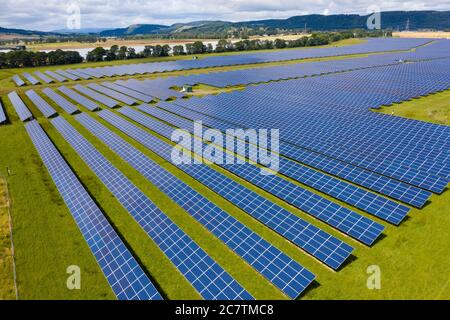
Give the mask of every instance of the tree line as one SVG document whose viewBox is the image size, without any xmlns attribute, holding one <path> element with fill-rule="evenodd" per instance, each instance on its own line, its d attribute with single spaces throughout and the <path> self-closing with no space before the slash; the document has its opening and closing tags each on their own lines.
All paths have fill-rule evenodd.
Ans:
<svg viewBox="0 0 450 320">
<path fill-rule="evenodd" d="M 210 44 L 205 44 L 201 41 L 197 41 L 184 45 L 176 45 L 171 48 L 168 44 L 164 45 L 146 46 L 142 52 L 138 52 L 133 48 L 125 46 L 120 46 L 114 45 L 109 50 L 99 46 L 87 54 L 86 60 L 90 62 L 107 61 L 154 57 L 166 57 L 170 55 L 178 56 L 183 55 L 197 55 L 211 53 L 236 52 L 242 51 L 263 50 L 305 47 L 317 46 L 330 44 L 337 41 L 351 38 L 370 37 L 392 36 L 390 32 L 376 31 L 369 32 L 361 30 L 362 31 L 355 31 L 324 33 L 316 33 L 309 36 L 304 36 L 294 40 L 275 39 L 274 41 L 270 40 L 261 40 L 257 39 L 253 40 L 246 39 L 235 42 L 225 39 L 220 39 L 215 48 Z"/>
<path fill-rule="evenodd" d="M 80 63 L 84 60 L 77 51 L 64 51 L 60 49 L 46 53 L 47 52 L 18 51 L 0 52 L 0 68 L 11 68 L 34 67 L 44 66 L 59 65 Z"/>
</svg>

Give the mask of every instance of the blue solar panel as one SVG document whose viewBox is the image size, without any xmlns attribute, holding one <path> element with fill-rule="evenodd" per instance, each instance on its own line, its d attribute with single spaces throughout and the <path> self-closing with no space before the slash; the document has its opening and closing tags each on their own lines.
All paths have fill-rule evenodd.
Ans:
<svg viewBox="0 0 450 320">
<path fill-rule="evenodd" d="M 46 88 L 42 90 L 43 93 L 55 103 L 67 112 L 67 113 L 72 114 L 73 114 L 79 111 L 78 110 L 76 106 L 64 98 L 60 95 L 53 91 L 54 90 L 50 88 Z"/>
<path fill-rule="evenodd" d="M 22 122 L 32 119 L 33 117 L 31 113 L 27 107 L 15 91 L 14 91 L 10 93 L 9 92 L 8 96 L 15 110 L 19 117 Z"/>
<path fill-rule="evenodd" d="M 38 80 L 34 77 L 28 73 L 24 72 L 26 73 L 23 73 L 23 77 L 27 80 L 33 85 L 39 84 L 40 83 L 39 80 Z"/>
<path fill-rule="evenodd" d="M 353 251 L 352 247 L 277 205 L 206 165 L 184 165 L 179 168 L 199 181 L 256 219 L 334 269 L 338 269 Z M 104 110 L 98 114 L 105 120 L 165 159 L 171 162 L 172 146 L 114 114 Z"/>
<path fill-rule="evenodd" d="M 45 73 L 55 79 L 60 82 L 63 82 L 68 81 L 67 78 L 64 77 L 55 72 L 48 70 L 46 71 L 45 72 Z"/>
<path fill-rule="evenodd" d="M 58 88 L 59 91 L 63 93 L 71 99 L 73 100 L 82 106 L 86 107 L 88 110 L 93 111 L 100 109 L 99 105 L 74 91 L 66 87 L 63 86 Z"/>
<path fill-rule="evenodd" d="M 428 39 L 398 39 L 379 38 L 375 39 L 368 39 L 365 43 L 349 46 L 345 46 L 330 48 L 311 48 L 307 50 L 301 49 L 286 50 L 280 51 L 279 50 L 224 56 L 215 56 L 197 60 L 181 60 L 153 63 L 132 64 L 117 66 L 110 66 L 95 68 L 68 70 L 75 73 L 84 72 L 96 77 L 107 76 L 118 76 L 182 70 L 245 64 L 250 64 L 277 61 L 282 61 L 303 59 L 334 56 L 338 56 L 374 52 L 384 52 L 391 51 L 408 50 L 430 42 Z"/>
<path fill-rule="evenodd" d="M 133 105 L 137 103 L 135 99 L 113 90 L 106 87 L 101 86 L 95 83 L 90 83 L 92 84 L 88 84 L 88 87 L 111 97 L 117 100 L 122 102 L 127 105 Z"/>
<path fill-rule="evenodd" d="M 119 106 L 118 102 L 97 92 L 80 85 L 76 85 L 74 88 L 78 91 L 95 100 L 111 108 L 113 108 Z"/>
<path fill-rule="evenodd" d="M 132 90 L 122 86 L 120 86 L 114 83 L 108 82 L 103 82 L 102 85 L 107 87 L 118 92 L 122 93 L 141 101 L 148 103 L 154 101 L 154 98 L 148 95 L 143 94 L 139 92 Z"/>
<path fill-rule="evenodd" d="M 212 203 L 186 184 L 164 169 L 156 163 L 108 129 L 85 113 L 76 116 L 77 120 L 92 133 L 100 139 L 138 171 L 189 213 L 193 217 L 220 239 L 283 292 L 291 298 L 295 298 L 314 280 L 314 275 L 282 252 L 253 232 L 233 217 Z"/>
<path fill-rule="evenodd" d="M 390 200 L 364 190 L 357 187 L 294 162 L 285 158 L 279 158 L 279 173 L 325 193 L 333 197 L 356 207 L 394 224 L 399 224 L 409 212 L 409 208 Z M 291 193 L 300 195 L 304 193 L 303 189 L 286 181 L 277 177 L 264 177 L 264 181 L 257 181 L 257 185 L 286 201 L 295 204 L 287 200 L 288 196 L 284 189 L 291 189 Z M 137 108 L 144 112 L 169 123 L 193 133 L 193 123 L 187 120 L 163 110 L 146 105 L 142 105 Z M 245 143 L 248 153 L 243 150 L 236 150 L 242 156 L 248 158 L 257 159 L 256 151 Z M 243 168 L 228 165 L 224 168 L 236 174 Z M 379 233 L 375 232 L 374 235 L 378 235 L 384 229 L 379 227 Z M 296 198 L 297 202 L 303 200 Z M 286 187 L 281 188 L 282 184 Z M 267 188 L 271 188 L 270 192 Z"/>
<path fill-rule="evenodd" d="M 44 100 L 33 90 L 29 90 L 25 92 L 27 96 L 37 107 L 43 114 L 45 117 L 49 118 L 53 116 L 57 115 L 57 112 Z"/>
<path fill-rule="evenodd" d="M 334 203 L 275 175 L 261 175 L 259 167 L 246 163 L 248 164 L 230 165 L 219 165 L 225 169 L 289 203 L 309 214 L 329 224 L 339 230 L 351 236 L 370 246 L 381 234 L 384 229 L 384 226 L 350 210 Z M 125 108 L 119 112 L 142 124 L 169 139 L 171 138 L 170 133 L 174 130 L 166 125 L 155 121 L 129 108 Z"/>
<path fill-rule="evenodd" d="M 18 75 L 14 75 L 12 78 L 13 80 L 16 84 L 16 85 L 20 87 L 25 85 L 25 83 Z"/>
<path fill-rule="evenodd" d="M 54 81 L 54 80 L 50 78 L 41 72 L 40 71 L 36 71 L 34 74 L 39 78 L 45 82 L 47 84 L 53 83 Z"/>
<path fill-rule="evenodd" d="M 65 139 L 76 151 L 117 199 L 156 243 L 178 269 L 205 299 L 252 299 L 251 295 L 244 289 L 204 251 L 127 178 L 105 158 L 62 117 L 52 119 L 52 123 Z"/>
<path fill-rule="evenodd" d="M 26 129 L 54 182 L 91 250 L 117 298 L 125 300 L 137 299 L 142 300 L 158 300 L 162 298 L 154 286 L 103 214 L 84 188 L 68 165 L 39 125 L 35 120 L 26 124 Z"/>
<path fill-rule="evenodd" d="M 74 74 L 67 72 L 63 70 L 56 70 L 55 72 L 60 75 L 64 77 L 74 81 L 79 80 L 79 77 L 74 75 Z"/>
<path fill-rule="evenodd" d="M 0 100 L 0 124 L 4 123 L 7 120 L 5 112 L 3 109 L 3 106 Z"/>
</svg>

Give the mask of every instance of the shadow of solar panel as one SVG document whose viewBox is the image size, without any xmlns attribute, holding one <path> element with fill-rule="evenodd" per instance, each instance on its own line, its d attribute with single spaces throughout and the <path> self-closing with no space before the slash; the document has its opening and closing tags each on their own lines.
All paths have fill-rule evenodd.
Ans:
<svg viewBox="0 0 450 320">
<path fill-rule="evenodd" d="M 354 249 L 347 244 L 312 225 L 243 186 L 206 165 L 181 165 L 179 168 L 210 188 L 229 201 L 256 219 L 329 266 L 334 269 L 338 269 Z M 171 162 L 172 146 L 114 114 L 102 111 L 99 116 L 126 134 L 167 160 Z M 133 119 L 144 126 L 149 126 L 141 119 Z M 119 109 L 121 113 L 127 109 Z M 152 125 L 151 129 L 156 130 Z"/>
<path fill-rule="evenodd" d="M 61 116 L 50 121 L 71 146 L 72 146 L 91 169 L 110 191 L 146 232 L 199 293 L 206 299 L 210 300 L 215 299 L 253 299 L 251 295 L 234 279 L 225 271 L 165 214 L 144 194 L 85 139 Z"/>
<path fill-rule="evenodd" d="M 108 129 L 85 113 L 76 116 L 77 120 L 93 134 L 100 139 L 127 162 L 172 199 L 193 217 L 215 235 L 276 286 L 291 298 L 296 299 L 314 279 L 314 275 L 306 269 L 246 227 L 236 219 L 212 203 L 186 184 L 164 169 L 156 163 Z"/>
<path fill-rule="evenodd" d="M 24 122 L 33 118 L 32 114 L 15 91 L 12 92 L 8 94 L 8 96 L 13 106 L 21 121 Z"/>
<path fill-rule="evenodd" d="M 161 296 L 125 245 L 92 199 L 37 122 L 34 120 L 26 124 L 26 129 L 41 158 L 73 217 L 77 225 L 103 272 L 117 298 L 123 300 L 161 300 Z"/>
</svg>

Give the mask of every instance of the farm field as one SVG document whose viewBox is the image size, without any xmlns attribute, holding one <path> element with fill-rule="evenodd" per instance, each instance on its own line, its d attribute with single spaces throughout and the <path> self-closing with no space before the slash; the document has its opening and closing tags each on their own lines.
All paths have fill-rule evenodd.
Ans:
<svg viewBox="0 0 450 320">
<path fill-rule="evenodd" d="M 59 105 L 42 92 L 46 88 L 57 90 L 61 83 L 43 84 L 18 88 L 11 80 L 12 75 L 30 72 L 82 67 L 77 66 L 0 70 L 0 98 L 7 116 L 7 123 L 0 126 L 0 177 L 5 177 L 8 183 L 8 200 L 4 181 L 0 186 L 0 299 L 15 299 L 6 202 L 12 215 L 15 266 L 19 299 L 115 299 L 116 295 L 104 276 L 36 149 L 7 94 L 15 90 L 89 194 L 160 293 L 166 299 L 203 299 L 201 295 L 169 259 L 55 127 L 53 120 L 63 118 L 122 173 L 232 277 L 256 299 L 286 299 L 290 298 L 216 236 L 134 167 L 122 158 Z M 64 96 L 83 113 L 94 119 L 262 238 L 314 274 L 316 278 L 297 298 L 307 300 L 336 299 L 450 299 L 450 267 L 448 263 L 450 235 L 448 231 L 450 194 L 447 186 L 431 195 L 421 209 L 401 203 L 410 210 L 400 225 L 394 225 L 322 190 L 279 173 L 275 175 L 290 183 L 290 187 L 300 187 L 359 215 L 385 227 L 373 245 L 367 245 L 287 201 L 218 164 L 203 164 L 276 205 L 290 214 L 319 228 L 336 239 L 353 247 L 353 254 L 336 270 L 250 215 L 245 207 L 234 204 L 180 168 L 106 120 L 99 111 L 90 111 L 71 97 Z M 304 110 L 311 122 L 319 125 L 320 121 L 302 105 L 303 100 L 328 121 L 346 121 L 338 101 L 327 110 L 321 102 L 327 91 L 314 92 L 329 85 L 331 95 L 333 88 L 349 101 L 348 92 L 356 92 L 354 100 L 368 104 L 353 77 L 363 82 L 366 76 L 376 74 L 372 79 L 383 79 L 389 75 L 395 80 L 397 74 L 407 75 L 406 87 L 415 81 L 416 65 L 425 64 L 437 72 L 445 68 L 444 59 L 432 57 L 431 61 L 391 62 L 328 70 L 285 79 L 275 78 L 269 81 L 240 83 L 221 87 L 200 83 L 194 85 L 192 94 L 165 101 L 154 92 L 155 101 L 149 104 L 153 110 L 179 111 L 185 120 L 191 120 L 180 110 L 189 111 L 195 108 L 208 120 L 219 118 L 229 122 L 241 120 L 211 108 L 205 101 L 212 101 L 212 106 L 227 106 L 225 97 L 242 100 L 243 106 L 257 96 L 261 105 L 254 109 L 254 124 L 265 124 L 263 99 L 284 106 L 285 118 L 273 115 L 274 126 L 294 119 L 295 113 Z M 170 145 L 174 145 L 162 131 L 151 130 L 141 122 L 124 116 L 125 103 L 119 102 L 116 108 L 111 108 L 77 89 L 76 85 L 85 86 L 120 80 L 137 80 L 140 86 L 134 88 L 142 94 L 152 95 L 152 83 L 170 77 L 205 75 L 213 72 L 224 73 L 236 71 L 264 75 L 265 68 L 298 68 L 328 62 L 334 66 L 351 62 L 358 66 L 365 59 L 382 59 L 385 52 L 374 54 L 361 54 L 224 66 L 129 76 L 120 76 L 67 82 L 62 85 L 79 92 L 113 114 L 128 121 L 147 134 Z M 445 74 L 429 85 L 429 93 L 373 110 L 355 105 L 346 111 L 362 125 L 364 116 L 392 116 L 387 121 L 401 125 L 432 123 L 436 131 L 448 132 L 450 105 L 450 85 Z M 59 114 L 52 118 L 46 118 L 25 92 L 32 89 Z M 82 274 L 81 290 L 67 290 L 67 268 L 72 265 L 79 266 Z M 109 65 L 118 66 L 131 63 L 174 61 L 173 57 L 161 59 L 148 59 L 108 63 L 86 63 L 81 66 L 87 68 Z M 368 289 L 368 267 L 377 265 L 381 273 L 381 289 Z M 365 191 L 371 190 L 305 162 L 305 167 Z M 381 173 L 370 167 L 348 162 L 367 171 L 391 178 L 397 182 L 402 180 L 388 171 Z M 333 141 L 321 136 L 329 148 L 315 152 L 339 159 L 343 155 L 331 153 Z M 364 44 L 364 39 L 341 42 L 329 50 L 344 45 Z M 148 116 L 139 107 L 141 100 L 129 108 L 139 113 L 143 119 Z M 400 201 L 377 192 L 373 193 L 398 205 Z M 248 114 L 242 107 L 231 113 L 242 113 L 242 125 Z M 411 56 L 422 51 L 414 50 L 397 53 Z M 162 119 L 167 126 L 170 121 L 151 114 L 151 120 Z M 365 153 L 362 145 L 355 145 L 355 152 Z M 367 142 L 373 147 L 382 142 L 371 139 Z M 448 143 L 448 139 L 436 136 L 436 141 Z M 411 154 L 419 150 L 406 143 L 404 148 L 412 148 Z M 308 130 L 308 122 L 295 118 Z M 408 139 L 408 132 L 401 132 L 402 138 Z M 396 165 L 399 159 L 387 158 Z M 385 83 L 372 80 L 374 93 L 376 83 Z M 312 133 L 304 136 L 315 140 Z M 352 91 L 346 85 L 353 82 Z M 351 132 L 341 131 L 343 137 Z M 369 136 L 360 135 L 356 141 Z M 395 88 L 403 93 L 401 85 Z M 299 108 L 290 110 L 291 104 Z M 279 96 L 269 95 L 270 90 Z M 335 82 L 342 87 L 332 87 Z M 435 82 L 441 86 L 435 90 Z M 414 186 L 423 191 L 427 188 Z"/>
</svg>

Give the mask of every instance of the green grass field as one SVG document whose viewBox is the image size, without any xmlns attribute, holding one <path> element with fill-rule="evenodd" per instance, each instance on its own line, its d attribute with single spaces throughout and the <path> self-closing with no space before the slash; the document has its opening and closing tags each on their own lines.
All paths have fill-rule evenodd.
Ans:
<svg viewBox="0 0 450 320">
<path fill-rule="evenodd" d="M 82 109 L 89 114 L 229 213 L 317 275 L 317 282 L 302 295 L 301 299 L 450 299 L 449 273 L 450 237 L 448 230 L 450 223 L 450 194 L 448 190 L 439 196 L 433 195 L 430 202 L 422 210 L 412 209 L 408 219 L 398 227 L 386 224 L 385 237 L 369 248 L 335 230 L 323 223 L 221 169 L 216 169 L 308 221 L 355 247 L 354 259 L 340 271 L 334 272 L 239 209 L 102 120 L 96 114 Z M 11 123 L 0 127 L 0 175 L 6 175 L 6 167 L 11 171 L 8 181 L 13 223 L 18 290 L 20 299 L 115 299 L 113 294 L 75 223 L 8 100 L 4 95 L 8 87 L 0 94 Z M 31 103 L 21 89 L 19 93 L 81 181 L 165 296 L 170 299 L 200 299 L 199 295 L 171 263 L 56 130 Z M 172 201 L 79 124 L 74 118 L 46 99 L 49 103 L 172 219 L 257 299 L 287 299 L 284 295 Z M 450 90 L 393 106 L 382 108 L 381 112 L 435 123 L 448 124 Z M 0 298 L 14 298 L 10 260 L 5 260 L 10 242 L 5 227 L 5 213 L 0 205 Z M 69 265 L 81 266 L 81 290 L 68 290 L 66 286 L 67 275 L 66 270 Z M 378 265 L 381 270 L 381 290 L 369 290 L 366 285 L 368 277 L 367 266 Z M 8 81 L 12 71 L 1 70 L 0 83 Z M 197 87 L 197 93 L 206 94 L 215 90 L 205 87 Z M 363 215 L 369 216 L 354 207 L 350 208 Z M 42 87 L 37 85 L 34 89 L 39 93 Z M 341 205 L 346 206 L 343 202 L 335 201 Z"/>
</svg>

